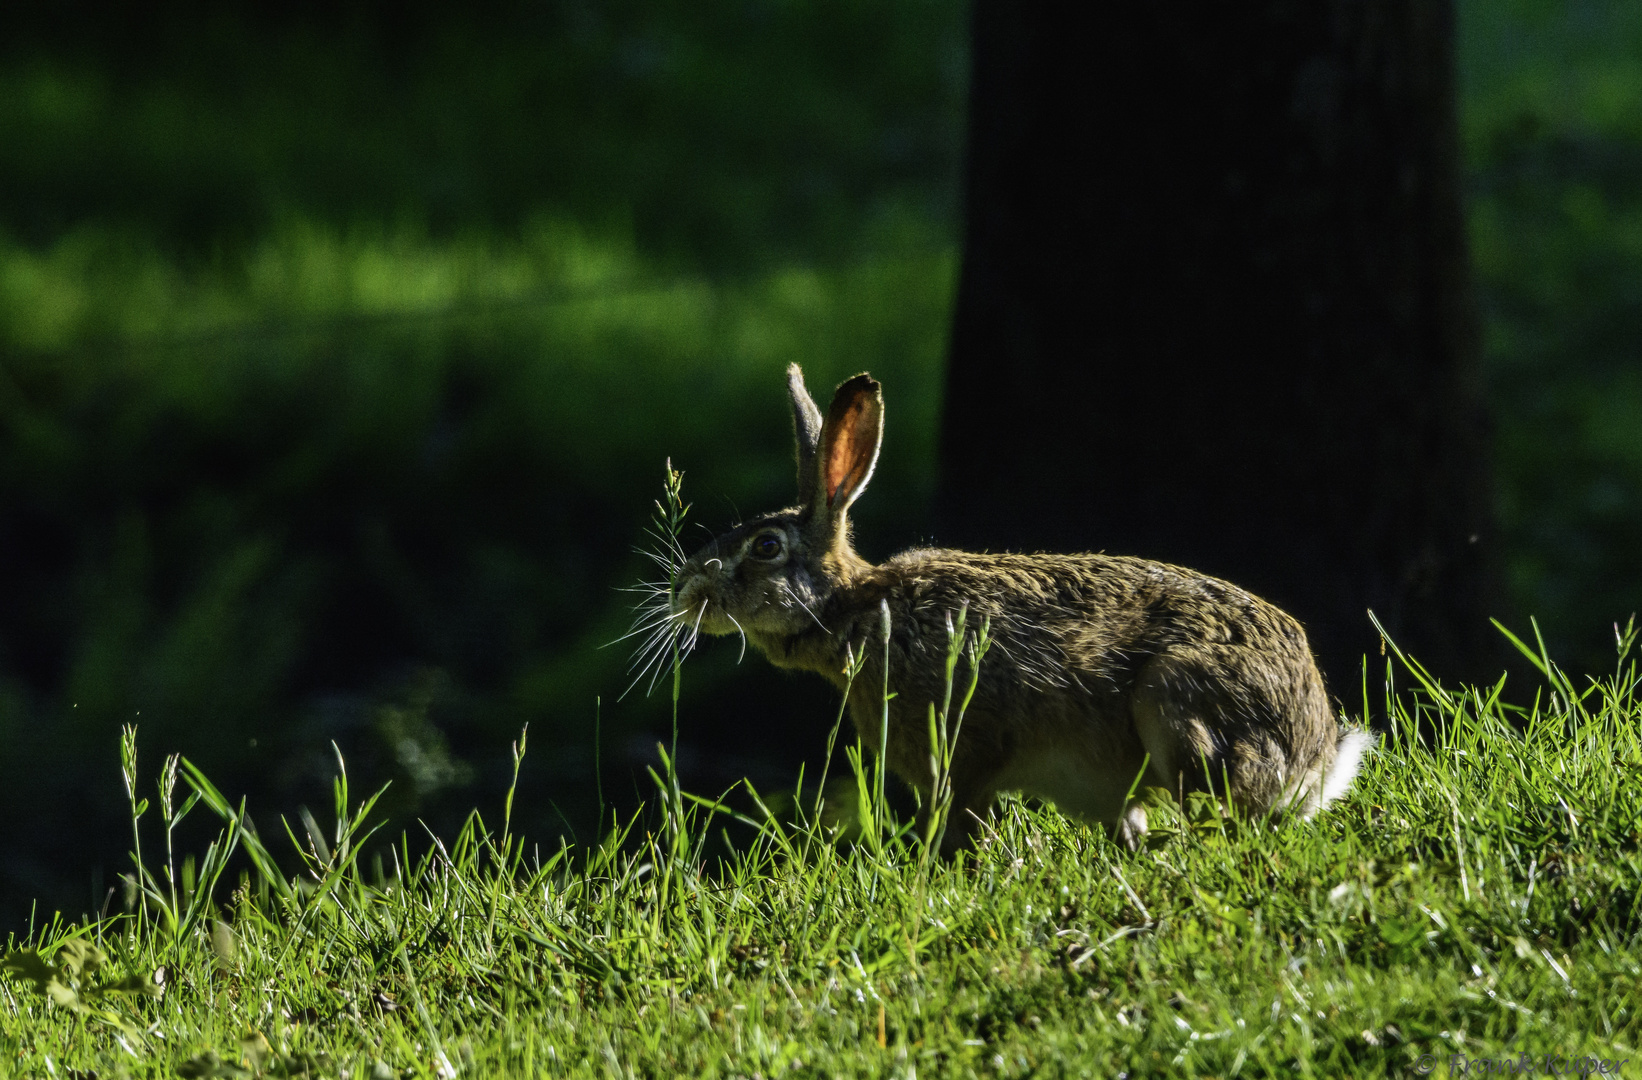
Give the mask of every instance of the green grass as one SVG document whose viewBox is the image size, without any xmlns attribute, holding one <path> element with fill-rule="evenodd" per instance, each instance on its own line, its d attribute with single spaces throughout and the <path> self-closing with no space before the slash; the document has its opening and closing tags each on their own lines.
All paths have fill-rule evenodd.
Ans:
<svg viewBox="0 0 1642 1080">
<path fill-rule="evenodd" d="M 288 876 L 208 780 L 184 767 L 184 780 L 228 822 L 217 849 L 183 870 L 151 833 L 135 911 L 96 922 L 48 921 L 9 955 L 0 990 L 0 1045 L 10 1068 L 29 1075 L 705 1075 L 1282 1075 L 1405 1074 L 1425 1061 L 1446 1074 L 1452 1056 L 1634 1059 L 1642 976 L 1637 899 L 1642 880 L 1642 709 L 1632 635 L 1621 639 L 1617 673 L 1579 687 L 1529 645 L 1545 685 L 1456 690 L 1399 665 L 1411 689 L 1383 687 L 1393 726 L 1350 794 L 1315 821 L 1276 828 L 1227 818 L 1208 800 L 1169 813 L 1135 854 L 1049 810 L 1009 801 L 978 852 L 947 865 L 880 811 L 873 762 L 858 753 L 830 802 L 854 813 L 815 812 L 815 788 L 705 800 L 681 793 L 670 769 L 657 774 L 652 810 L 611 829 L 600 845 L 542 852 L 513 832 L 511 791 L 495 829 L 475 814 L 457 836 L 419 856 L 410 840 L 361 856 L 369 803 L 354 804 L 340 772 L 331 824 L 305 819 L 287 827 L 302 867 Z M 205 886 L 237 844 L 256 866 L 214 905 Z M 171 761 L 157 793 L 163 818 L 181 810 Z"/>
</svg>

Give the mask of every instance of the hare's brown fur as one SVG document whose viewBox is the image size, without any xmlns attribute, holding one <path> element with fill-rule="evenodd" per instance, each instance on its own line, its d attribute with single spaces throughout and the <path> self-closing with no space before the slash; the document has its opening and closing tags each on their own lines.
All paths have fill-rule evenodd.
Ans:
<svg viewBox="0 0 1642 1080">
<path fill-rule="evenodd" d="M 1126 798 L 1137 787 L 1161 787 L 1181 798 L 1190 790 L 1215 789 L 1246 815 L 1288 809 L 1307 816 L 1350 784 L 1367 737 L 1340 731 L 1301 626 L 1282 610 L 1234 586 L 1180 567 L 1120 556 L 987 554 L 917 548 L 871 565 L 852 551 L 845 512 L 872 473 L 883 418 L 877 384 L 861 375 L 840 387 L 824 430 L 795 370 L 790 375 L 799 444 L 801 506 L 746 523 L 706 545 L 678 574 L 672 608 L 710 633 L 742 633 L 778 666 L 818 672 L 843 690 L 849 655 L 866 659 L 849 692 L 849 712 L 864 741 L 877 750 L 886 683 L 881 607 L 889 611 L 887 764 L 923 792 L 931 787 L 927 708 L 944 697 L 949 618 L 965 607 L 972 627 L 989 618 L 993 640 L 957 744 L 952 769 L 954 812 L 945 845 L 950 850 L 963 843 L 1001 790 L 1048 798 L 1064 811 L 1105 824 L 1131 845 L 1145 828 L 1145 813 Z"/>
</svg>

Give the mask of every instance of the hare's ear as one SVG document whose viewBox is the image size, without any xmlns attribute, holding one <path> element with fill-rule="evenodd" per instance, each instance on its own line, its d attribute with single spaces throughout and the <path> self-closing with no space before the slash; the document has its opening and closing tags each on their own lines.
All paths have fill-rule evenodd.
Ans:
<svg viewBox="0 0 1642 1080">
<path fill-rule="evenodd" d="M 801 369 L 795 362 L 787 368 L 788 388 L 793 414 L 796 451 L 799 501 L 804 506 L 815 505 L 820 475 L 816 462 L 822 427 L 821 413 L 805 388 Z"/>
<path fill-rule="evenodd" d="M 863 372 L 838 386 L 821 433 L 819 455 L 819 497 L 825 501 L 816 503 L 834 520 L 840 520 L 849 506 L 865 487 L 873 472 L 879 453 L 883 428 L 883 408 L 880 384 Z"/>
</svg>

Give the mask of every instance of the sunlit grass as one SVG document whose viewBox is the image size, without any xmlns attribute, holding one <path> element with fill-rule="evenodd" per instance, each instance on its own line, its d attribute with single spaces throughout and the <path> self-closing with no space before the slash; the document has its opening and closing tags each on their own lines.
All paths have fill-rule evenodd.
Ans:
<svg viewBox="0 0 1642 1080">
<path fill-rule="evenodd" d="M 12 1067 L 34 1075 L 519 1075 L 1061 1075 L 1378 1075 L 1483 1058 L 1629 1059 L 1636 1052 L 1641 812 L 1642 710 L 1633 634 L 1622 634 L 1616 674 L 1580 685 L 1520 638 L 1546 680 L 1539 689 L 1445 687 L 1417 666 L 1384 687 L 1394 726 L 1351 793 L 1315 821 L 1274 828 L 1228 818 L 1208 800 L 1169 812 L 1135 854 L 1047 810 L 1008 801 L 977 852 L 951 864 L 929 859 L 909 829 L 870 811 L 848 843 L 806 811 L 814 791 L 702 799 L 680 792 L 670 768 L 655 775 L 658 812 L 616 822 L 599 845 L 543 851 L 513 832 L 511 792 L 497 832 L 475 814 L 459 835 L 421 855 L 408 840 L 364 854 L 365 813 L 339 774 L 332 822 L 291 822 L 288 842 L 245 831 L 241 812 L 195 771 L 184 778 L 227 825 L 216 853 L 178 872 L 137 869 L 144 898 L 131 914 L 93 923 L 47 922 L 17 947 L 0 988 L 0 1036 Z M 254 867 L 217 905 L 196 885 L 234 844 L 250 850 Z M 853 785 L 876 786 L 871 758 L 854 755 Z M 268 854 L 277 846 L 301 856 L 293 875 Z"/>
</svg>

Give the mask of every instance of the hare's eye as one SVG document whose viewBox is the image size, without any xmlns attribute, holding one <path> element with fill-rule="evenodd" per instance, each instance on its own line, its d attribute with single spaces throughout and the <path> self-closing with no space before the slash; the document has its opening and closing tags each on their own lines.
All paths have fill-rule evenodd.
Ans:
<svg viewBox="0 0 1642 1080">
<path fill-rule="evenodd" d="M 778 534 L 766 533 L 754 539 L 750 549 L 755 558 L 771 560 L 781 557 L 783 546 L 781 539 Z"/>
</svg>

